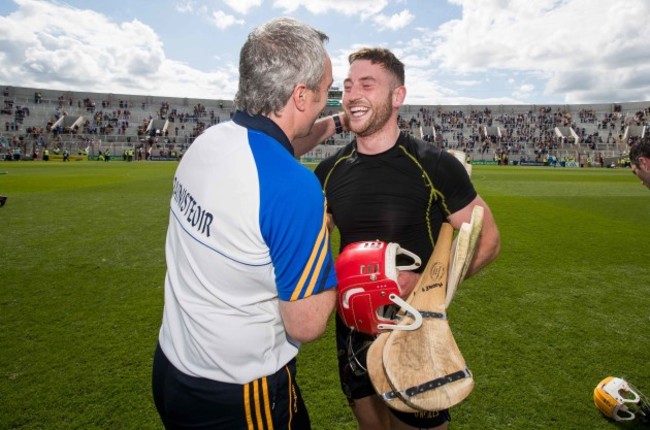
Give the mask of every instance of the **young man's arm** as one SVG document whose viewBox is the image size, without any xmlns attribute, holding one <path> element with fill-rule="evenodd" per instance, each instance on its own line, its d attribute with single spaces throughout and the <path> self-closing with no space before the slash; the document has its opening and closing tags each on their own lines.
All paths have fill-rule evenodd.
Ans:
<svg viewBox="0 0 650 430">
<path fill-rule="evenodd" d="M 500 235 L 493 216 L 487 204 L 478 196 L 464 208 L 450 215 L 448 220 L 455 230 L 459 230 L 463 222 L 470 222 L 474 205 L 479 205 L 484 207 L 484 211 L 481 235 L 478 242 L 474 257 L 465 277 L 465 279 L 476 273 L 493 261 L 498 255 L 500 251 Z M 419 280 L 420 274 L 409 271 L 401 271 L 398 275 L 398 283 L 401 289 L 403 298 L 407 297 L 411 292 Z"/>
<path fill-rule="evenodd" d="M 487 204 L 478 194 L 472 202 L 462 209 L 450 215 L 448 219 L 454 229 L 459 230 L 463 222 L 470 223 L 472 211 L 475 205 L 479 205 L 484 208 L 483 223 L 480 237 L 477 246 L 474 257 L 465 277 L 465 280 L 479 271 L 493 261 L 498 255 L 500 251 L 500 234 L 497 227 L 492 213 Z"/>
<path fill-rule="evenodd" d="M 339 133 L 345 130 L 344 112 L 336 115 L 320 118 L 315 122 L 310 132 L 307 136 L 300 137 L 295 139 L 291 142 L 294 149 L 294 155 L 298 157 L 304 155 L 319 144 L 324 142 L 336 133 Z M 333 117 L 338 117 L 340 124 L 339 131 L 337 131 L 337 126 Z"/>
</svg>

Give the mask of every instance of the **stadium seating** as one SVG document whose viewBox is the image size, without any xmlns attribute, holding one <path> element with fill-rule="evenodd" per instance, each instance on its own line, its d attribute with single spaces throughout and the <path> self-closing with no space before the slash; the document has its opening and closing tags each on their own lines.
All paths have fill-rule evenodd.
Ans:
<svg viewBox="0 0 650 430">
<path fill-rule="evenodd" d="M 230 118 L 234 110 L 233 101 L 65 91 L 46 89 L 3 86 L 0 104 L 0 156 L 7 158 L 40 159 L 45 148 L 54 153 L 67 149 L 73 154 L 87 151 L 90 157 L 108 149 L 113 156 L 120 157 L 128 149 L 135 150 L 137 158 L 167 159 L 181 154 L 198 134 L 209 126 Z M 627 143 L 644 135 L 650 116 L 650 102 L 632 102 L 580 105 L 496 105 L 492 106 L 404 105 L 400 113 L 400 128 L 444 148 L 465 150 L 473 160 L 502 161 L 506 156 L 511 164 L 518 160 L 542 160 L 551 155 L 558 159 L 593 160 L 599 157 L 612 158 L 619 157 L 626 152 Z M 320 160 L 353 138 L 350 133 L 342 133 L 323 143 L 306 155 L 305 160 Z M 327 106 L 325 114 L 333 113 L 340 108 Z"/>
</svg>

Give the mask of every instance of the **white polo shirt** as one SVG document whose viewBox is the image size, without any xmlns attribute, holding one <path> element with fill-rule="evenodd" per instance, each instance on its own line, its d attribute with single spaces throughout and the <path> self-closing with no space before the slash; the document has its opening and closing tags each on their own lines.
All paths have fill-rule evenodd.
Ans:
<svg viewBox="0 0 650 430">
<path fill-rule="evenodd" d="M 195 140 L 183 157 L 174 176 L 170 218 L 166 242 L 167 272 L 165 282 L 165 303 L 159 341 L 164 354 L 177 369 L 189 375 L 230 383 L 242 384 L 274 373 L 296 356 L 300 344 L 287 337 L 279 310 L 279 300 L 298 300 L 334 287 L 336 283 L 325 215 L 325 199 L 319 182 L 313 173 L 293 158 L 293 150 L 284 133 L 268 118 L 237 112 L 232 120 L 209 128 Z"/>
</svg>

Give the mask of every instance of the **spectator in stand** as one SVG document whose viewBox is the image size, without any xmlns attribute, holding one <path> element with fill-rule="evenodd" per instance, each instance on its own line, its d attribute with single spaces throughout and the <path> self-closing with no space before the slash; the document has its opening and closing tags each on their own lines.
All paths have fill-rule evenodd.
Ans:
<svg viewBox="0 0 650 430">
<path fill-rule="evenodd" d="M 632 172 L 640 179 L 643 185 L 650 189 L 650 136 L 647 136 L 634 144 L 630 147 L 629 156 L 631 163 Z"/>
</svg>

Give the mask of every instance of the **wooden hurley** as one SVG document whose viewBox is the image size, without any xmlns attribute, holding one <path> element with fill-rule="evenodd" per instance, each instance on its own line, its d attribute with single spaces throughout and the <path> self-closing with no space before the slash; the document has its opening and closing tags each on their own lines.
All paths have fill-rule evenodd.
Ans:
<svg viewBox="0 0 650 430">
<path fill-rule="evenodd" d="M 422 314 L 423 320 L 421 328 L 411 331 L 394 330 L 387 335 L 383 350 L 383 365 L 386 378 L 391 388 L 407 406 L 420 411 L 434 411 L 447 409 L 459 403 L 469 395 L 473 388 L 474 382 L 455 341 L 447 320 L 445 305 L 446 290 L 453 232 L 453 227 L 445 222 L 441 228 L 438 239 L 431 257 L 414 290 L 407 301 Z M 406 314 L 400 323 L 410 324 L 412 317 Z M 380 386 L 380 394 L 385 393 L 376 374 L 373 383 Z M 369 356 L 368 367 L 371 361 Z"/>
<path fill-rule="evenodd" d="M 446 298 L 445 307 L 448 308 L 452 300 L 457 288 L 462 282 L 466 275 L 473 258 L 480 234 L 482 230 L 484 209 L 482 206 L 477 205 L 473 207 L 470 223 L 463 223 L 452 245 L 452 257 L 449 267 L 449 273 L 446 292 Z"/>
<path fill-rule="evenodd" d="M 411 413 L 420 411 L 408 405 L 397 394 L 387 380 L 383 363 L 383 355 L 384 347 L 390 333 L 385 331 L 379 335 L 373 342 L 367 351 L 366 360 L 366 364 L 369 376 L 374 387 L 380 397 L 386 402 L 388 406 L 399 411 Z"/>
</svg>

